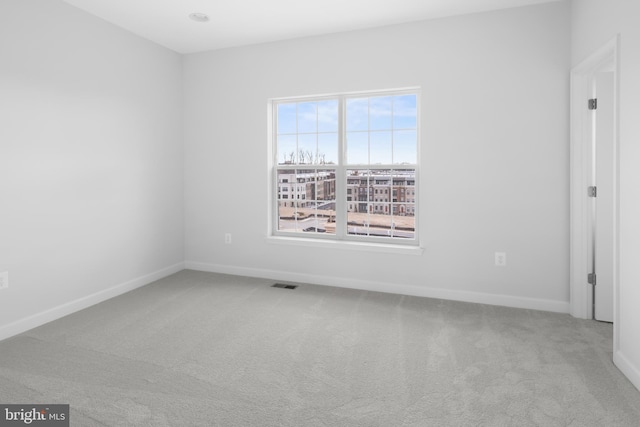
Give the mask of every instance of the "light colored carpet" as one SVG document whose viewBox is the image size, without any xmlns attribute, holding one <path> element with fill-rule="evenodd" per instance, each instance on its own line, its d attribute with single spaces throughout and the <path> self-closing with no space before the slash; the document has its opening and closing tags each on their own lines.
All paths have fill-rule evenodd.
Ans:
<svg viewBox="0 0 640 427">
<path fill-rule="evenodd" d="M 640 394 L 611 363 L 612 327 L 608 324 L 574 319 L 568 315 L 309 285 L 292 290 L 270 288 L 272 281 L 185 271 L 0 343 L 0 403 L 70 403 L 72 426 L 503 426 L 640 426 Z"/>
</svg>

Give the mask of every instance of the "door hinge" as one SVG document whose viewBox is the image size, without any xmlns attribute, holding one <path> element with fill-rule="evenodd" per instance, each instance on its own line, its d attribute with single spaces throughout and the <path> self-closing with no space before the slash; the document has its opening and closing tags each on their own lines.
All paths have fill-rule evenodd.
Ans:
<svg viewBox="0 0 640 427">
<path fill-rule="evenodd" d="M 588 102 L 588 109 L 591 110 L 596 110 L 597 108 L 597 98 L 593 98 L 595 99 L 589 99 Z"/>
<path fill-rule="evenodd" d="M 588 276 L 588 283 L 595 286 L 596 284 L 596 274 L 594 273 L 589 273 Z"/>
<path fill-rule="evenodd" d="M 589 186 L 588 189 L 588 197 L 597 197 L 597 187 L 595 186 Z"/>
</svg>

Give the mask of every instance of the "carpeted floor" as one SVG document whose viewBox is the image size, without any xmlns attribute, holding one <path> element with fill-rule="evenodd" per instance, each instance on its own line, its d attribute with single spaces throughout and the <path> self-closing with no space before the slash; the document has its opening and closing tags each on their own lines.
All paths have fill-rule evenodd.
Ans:
<svg viewBox="0 0 640 427">
<path fill-rule="evenodd" d="M 0 403 L 70 403 L 72 426 L 564 426 L 640 426 L 640 394 L 611 363 L 612 325 L 575 319 L 567 315 L 301 284 L 296 290 L 270 288 L 271 281 L 191 271 L 183 271 L 145 287 L 12 338 L 0 343 Z"/>
</svg>

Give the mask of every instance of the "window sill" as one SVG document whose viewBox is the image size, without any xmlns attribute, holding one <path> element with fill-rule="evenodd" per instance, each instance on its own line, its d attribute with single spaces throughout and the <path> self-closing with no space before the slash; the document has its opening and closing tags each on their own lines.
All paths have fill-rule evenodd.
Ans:
<svg viewBox="0 0 640 427">
<path fill-rule="evenodd" d="M 274 236 L 269 236 L 265 239 L 268 244 L 275 244 L 293 246 L 299 246 L 320 248 L 344 250 L 352 250 L 366 252 L 390 253 L 406 255 L 415 255 L 419 256 L 423 254 L 424 248 L 417 246 L 384 244 L 376 243 L 348 241 L 343 241 L 324 239 L 315 239 L 294 237 Z"/>
</svg>

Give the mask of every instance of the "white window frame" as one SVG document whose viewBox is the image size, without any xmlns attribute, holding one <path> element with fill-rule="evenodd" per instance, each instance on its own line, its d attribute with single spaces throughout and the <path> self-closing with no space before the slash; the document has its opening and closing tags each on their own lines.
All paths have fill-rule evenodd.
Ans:
<svg viewBox="0 0 640 427">
<path fill-rule="evenodd" d="M 420 198 L 415 196 L 414 209 L 415 226 L 413 239 L 367 236 L 348 234 L 347 213 L 348 202 L 346 176 L 347 170 L 359 169 L 378 170 L 388 170 L 415 169 L 414 194 L 420 194 L 420 148 L 421 142 L 420 119 L 421 91 L 416 87 L 407 88 L 298 97 L 276 98 L 268 100 L 268 127 L 269 157 L 268 202 L 269 208 L 267 241 L 271 243 L 298 244 L 306 246 L 340 247 L 350 249 L 382 251 L 421 254 L 419 217 L 420 209 Z M 407 94 L 416 95 L 416 163 L 408 165 L 396 164 L 375 165 L 363 164 L 345 164 L 346 156 L 346 103 L 348 99 L 353 98 L 406 95 Z M 338 129 L 338 163 L 334 165 L 279 165 L 277 147 L 277 106 L 282 103 L 323 101 L 324 100 L 338 100 L 338 114 L 339 118 Z M 314 233 L 296 233 L 279 230 L 278 170 L 294 170 L 299 169 L 336 169 L 336 192 L 335 196 L 336 228 L 335 234 Z M 389 194 L 389 205 L 393 197 Z"/>
</svg>

